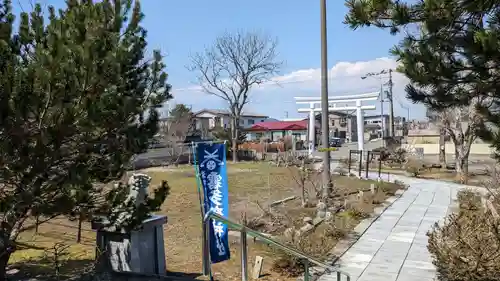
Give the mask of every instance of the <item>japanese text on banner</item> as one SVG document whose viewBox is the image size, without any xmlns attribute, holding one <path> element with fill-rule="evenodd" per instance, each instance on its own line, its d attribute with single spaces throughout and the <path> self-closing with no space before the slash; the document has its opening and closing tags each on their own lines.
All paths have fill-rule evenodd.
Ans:
<svg viewBox="0 0 500 281">
<path fill-rule="evenodd" d="M 204 203 L 205 211 L 212 211 L 223 217 L 228 217 L 228 193 L 226 165 L 225 148 L 225 144 L 198 144 L 196 151 L 199 165 L 198 167 L 204 192 Z M 228 232 L 226 224 L 213 220 L 210 229 L 210 249 L 211 259 L 213 263 L 224 261 L 229 259 L 230 255 L 228 239 Z"/>
</svg>

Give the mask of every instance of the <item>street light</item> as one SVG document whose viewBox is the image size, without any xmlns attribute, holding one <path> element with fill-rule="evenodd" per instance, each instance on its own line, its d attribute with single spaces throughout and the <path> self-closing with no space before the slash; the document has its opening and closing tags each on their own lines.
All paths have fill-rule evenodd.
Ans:
<svg viewBox="0 0 500 281">
<path fill-rule="evenodd" d="M 367 79 L 369 77 L 376 77 L 379 79 L 380 85 L 380 102 L 381 108 L 380 106 L 381 125 L 381 134 L 382 140 L 384 139 L 385 135 L 385 127 L 384 108 L 383 88 L 383 84 L 381 79 L 382 78 L 375 74 L 369 75 L 372 73 L 370 73 L 366 75 L 368 76 L 364 76 L 360 78 L 364 80 Z"/>
<path fill-rule="evenodd" d="M 394 137 L 394 114 L 393 91 L 393 87 L 392 74 L 393 70 L 389 68 L 390 69 L 385 69 L 379 72 L 373 72 L 366 74 L 367 75 L 360 78 L 365 79 L 368 77 L 376 77 L 380 80 L 381 86 L 381 97 L 382 113 L 383 111 L 383 97 L 382 86 L 386 85 L 389 87 L 387 92 L 386 92 L 389 103 L 389 135 L 390 137 Z M 382 76 L 388 74 L 388 82 L 386 83 L 382 83 Z M 385 119 L 383 123 L 384 125 L 385 123 Z"/>
<path fill-rule="evenodd" d="M 326 4 L 326 0 L 320 0 L 320 23 L 321 45 L 321 115 L 322 142 L 324 149 L 323 153 L 322 190 L 322 198 L 326 199 L 330 196 L 330 192 L 332 188 L 330 169 L 330 153 L 328 149 L 329 147 L 329 117 L 328 90 L 328 71 L 327 48 L 327 27 Z"/>
</svg>

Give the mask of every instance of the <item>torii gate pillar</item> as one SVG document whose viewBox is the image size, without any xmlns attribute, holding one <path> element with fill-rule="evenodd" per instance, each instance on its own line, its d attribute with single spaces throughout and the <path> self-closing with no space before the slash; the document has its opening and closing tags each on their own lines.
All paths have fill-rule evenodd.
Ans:
<svg viewBox="0 0 500 281">
<path fill-rule="evenodd" d="M 315 142 L 316 130 L 315 113 L 314 109 L 315 107 L 314 103 L 310 103 L 309 119 L 308 132 L 309 136 L 308 137 L 309 144 L 308 142 L 309 156 L 313 156 L 312 155 L 315 149 Z"/>
</svg>

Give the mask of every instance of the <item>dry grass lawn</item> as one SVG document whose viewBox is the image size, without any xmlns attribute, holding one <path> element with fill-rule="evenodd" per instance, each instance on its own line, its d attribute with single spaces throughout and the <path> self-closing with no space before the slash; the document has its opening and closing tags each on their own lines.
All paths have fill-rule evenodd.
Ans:
<svg viewBox="0 0 500 281">
<path fill-rule="evenodd" d="M 201 273 L 201 216 L 194 169 L 190 166 L 184 166 L 173 169 L 153 168 L 142 171 L 153 177 L 152 186 L 158 186 L 162 180 L 167 180 L 171 188 L 171 192 L 160 212 L 168 216 L 168 222 L 165 228 L 165 247 L 167 268 L 170 272 Z M 89 223 L 84 224 L 82 243 L 76 244 L 76 224 L 65 219 L 57 219 L 41 225 L 37 234 L 33 231 L 23 232 L 20 242 L 21 248 L 12 255 L 11 263 L 22 267 L 21 272 L 29 272 L 33 275 L 50 273 L 55 269 L 51 259 L 53 255 L 47 254 L 56 242 L 62 242 L 70 246 L 62 272 L 69 275 L 79 268 L 89 264 L 94 257 L 94 234 L 89 228 Z M 255 202 L 266 207 L 270 202 L 294 195 L 300 196 L 300 189 L 292 178 L 289 168 L 269 166 L 265 163 L 241 163 L 228 165 L 230 218 L 239 222 L 243 212 L 249 218 L 262 215 Z M 241 280 L 240 273 L 239 245 L 231 243 L 231 261 L 213 265 L 213 271 L 217 280 Z M 264 257 L 263 280 L 296 280 L 291 277 L 284 277 L 270 270 L 272 262 L 276 257 L 276 253 L 267 247 L 249 242 L 249 260 L 252 264 L 257 254 Z M 335 177 L 335 185 L 341 192 L 368 189 L 371 182 L 345 177 Z M 300 198 L 285 205 L 288 212 L 299 221 L 306 215 L 313 215 L 314 209 L 303 209 L 300 205 Z M 359 220 L 355 218 L 349 222 L 349 228 L 354 227 Z M 374 205 L 370 203 L 366 212 L 372 212 Z M 388 195 L 384 194 L 378 200 L 382 202 Z M 334 247 L 335 242 L 328 246 Z"/>
</svg>

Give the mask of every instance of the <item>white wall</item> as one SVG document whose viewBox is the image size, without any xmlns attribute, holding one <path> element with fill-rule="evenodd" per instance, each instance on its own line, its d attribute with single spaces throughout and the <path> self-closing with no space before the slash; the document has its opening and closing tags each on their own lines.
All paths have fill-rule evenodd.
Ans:
<svg viewBox="0 0 500 281">
<path fill-rule="evenodd" d="M 245 116 L 240 118 L 240 126 L 243 127 L 250 127 L 258 123 L 264 122 L 266 118 L 262 117 L 257 118 L 255 117 L 245 117 Z M 230 128 L 231 124 L 231 118 L 228 116 L 224 116 L 223 118 L 222 116 L 223 123 L 225 127 Z M 253 120 L 253 124 L 252 122 Z"/>
<path fill-rule="evenodd" d="M 424 148 L 424 154 L 433 155 L 439 154 L 439 144 L 403 144 L 402 147 L 406 149 L 417 148 Z M 470 154 L 479 155 L 491 155 L 494 151 L 489 144 L 479 143 L 472 143 Z M 450 154 L 455 155 L 455 146 L 451 143 L 447 143 L 445 146 L 445 150 L 446 154 Z"/>
</svg>

